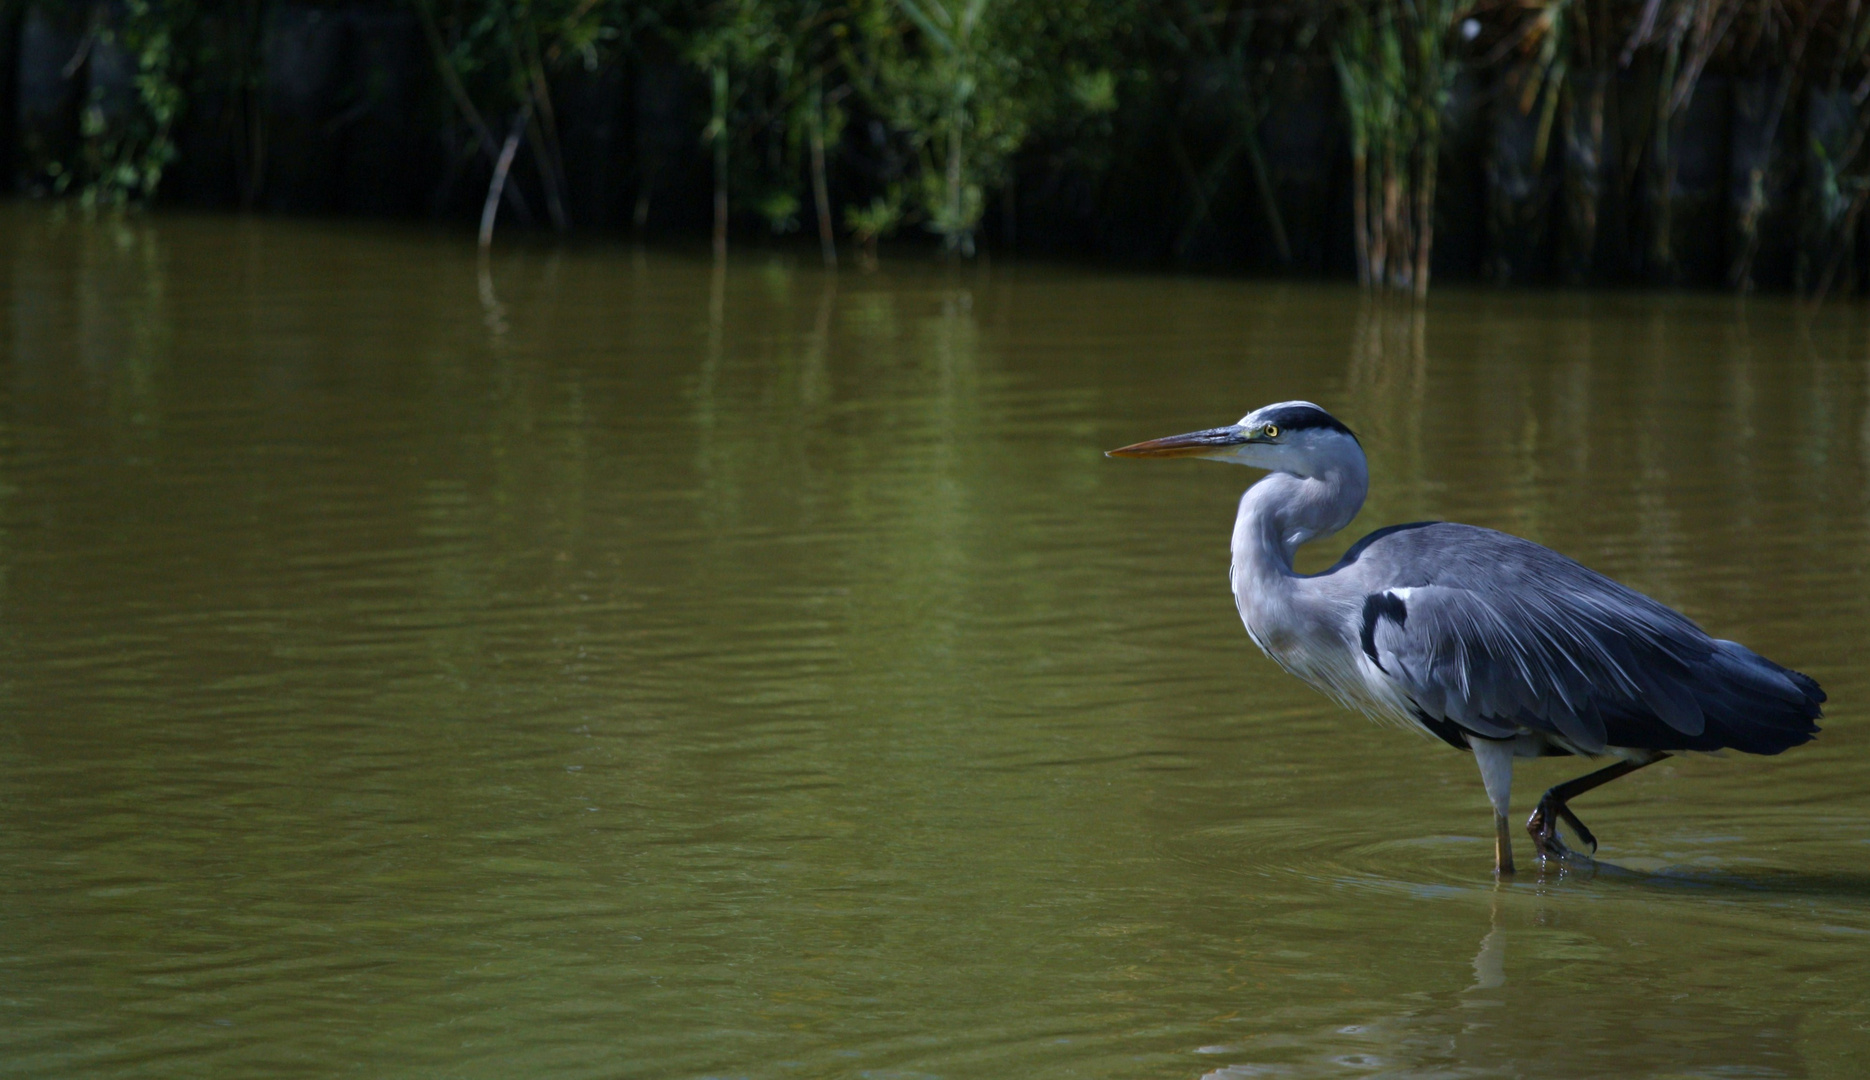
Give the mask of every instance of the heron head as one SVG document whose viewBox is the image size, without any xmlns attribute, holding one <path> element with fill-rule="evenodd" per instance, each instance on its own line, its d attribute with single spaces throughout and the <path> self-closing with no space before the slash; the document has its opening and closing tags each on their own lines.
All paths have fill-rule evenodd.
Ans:
<svg viewBox="0 0 1870 1080">
<path fill-rule="evenodd" d="M 1347 426 L 1311 402 L 1290 401 L 1269 405 L 1253 411 L 1234 424 L 1136 443 L 1107 452 L 1107 456 L 1148 458 L 1171 457 L 1200 457 L 1302 476 L 1318 476 L 1352 460 L 1362 464 L 1364 454 L 1355 435 Z"/>
</svg>

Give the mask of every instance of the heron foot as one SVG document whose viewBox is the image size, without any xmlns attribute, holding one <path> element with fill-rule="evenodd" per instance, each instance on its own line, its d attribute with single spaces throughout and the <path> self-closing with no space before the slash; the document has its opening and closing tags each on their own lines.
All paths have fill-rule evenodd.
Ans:
<svg viewBox="0 0 1870 1080">
<path fill-rule="evenodd" d="M 1541 858 L 1570 859 L 1589 861 L 1587 856 L 1569 851 L 1559 836 L 1558 822 L 1562 819 L 1583 843 L 1589 844 L 1593 856 L 1597 849 L 1597 840 L 1591 832 L 1567 806 L 1569 800 L 1617 778 L 1664 759 L 1669 754 L 1650 751 L 1641 757 L 1622 760 L 1589 774 L 1555 786 L 1545 792 L 1527 823 L 1527 827 Z"/>
<path fill-rule="evenodd" d="M 1562 839 L 1558 826 L 1560 819 L 1571 827 L 1581 842 L 1589 845 L 1591 855 L 1595 855 L 1598 845 L 1595 836 L 1554 792 L 1549 791 L 1541 799 L 1526 824 L 1539 858 L 1563 861 L 1588 860 L 1589 856 L 1572 850 Z"/>
</svg>

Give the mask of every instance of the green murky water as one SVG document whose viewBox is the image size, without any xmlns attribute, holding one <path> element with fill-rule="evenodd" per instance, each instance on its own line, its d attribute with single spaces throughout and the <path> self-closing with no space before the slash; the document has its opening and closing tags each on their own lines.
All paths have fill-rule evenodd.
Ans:
<svg viewBox="0 0 1870 1080">
<path fill-rule="evenodd" d="M 718 274 L 704 259 L 615 248 L 499 253 L 483 268 L 463 237 L 326 224 L 177 218 L 92 223 L 0 206 L 0 1073 L 12 1076 L 817 1077 L 1853 1076 L 1870 1046 L 1870 677 L 1870 316 L 1860 309 L 1701 298 L 1442 291 L 1423 315 L 1367 305 L 1350 289 L 1024 268 L 896 265 L 830 280 L 807 262 L 747 253 Z M 1293 396 L 1318 400 L 1358 428 L 1373 456 L 1373 499 L 1352 531 L 1434 516 L 1509 528 L 1570 553 L 1823 680 L 1833 698 L 1824 736 L 1783 757 L 1668 761 L 1579 801 L 1608 866 L 1493 884 L 1487 805 L 1467 756 L 1341 712 L 1261 658 L 1239 626 L 1226 585 L 1227 535 L 1246 469 L 1103 459 L 1102 448 L 1212 424 Z M 1522 764 L 1516 804 L 1577 771 L 1576 762 Z"/>
</svg>

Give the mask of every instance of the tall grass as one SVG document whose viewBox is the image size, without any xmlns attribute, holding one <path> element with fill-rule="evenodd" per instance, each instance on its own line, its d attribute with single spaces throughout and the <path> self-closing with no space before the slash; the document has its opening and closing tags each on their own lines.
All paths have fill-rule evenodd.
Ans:
<svg viewBox="0 0 1870 1080">
<path fill-rule="evenodd" d="M 1353 226 L 1361 284 L 1425 296 L 1429 285 L 1443 112 L 1458 68 L 1450 56 L 1449 42 L 1468 12 L 1466 0 L 1353 0 L 1345 6 L 1332 49 L 1349 124 L 1353 170 Z"/>
<path fill-rule="evenodd" d="M 1800 284 L 1811 293 L 1852 285 L 1870 180 L 1870 0 L 350 0 L 414 13 L 428 47 L 438 108 L 450 116 L 452 176 L 480 176 L 482 240 L 489 243 L 503 207 L 522 220 L 567 225 L 569 190 L 558 95 L 575 73 L 672 57 L 688 71 L 696 107 L 691 135 L 712 180 L 712 240 L 720 252 L 738 227 L 815 231 L 826 265 L 835 265 L 840 232 L 874 258 L 875 241 L 906 225 L 921 228 L 957 257 L 975 254 L 989 209 L 998 205 L 1011 237 L 1015 179 L 1038 152 L 1098 174 L 1164 172 L 1188 200 L 1174 204 L 1170 255 L 1180 258 L 1216 219 L 1229 177 L 1254 189 L 1231 201 L 1262 229 L 1280 264 L 1292 264 L 1294 240 L 1262 136 L 1277 66 L 1328 65 L 1334 70 L 1353 181 L 1346 203 L 1358 279 L 1373 289 L 1422 296 L 1430 285 L 1438 216 L 1483 212 L 1444 204 L 1438 193 L 1451 89 L 1462 78 L 1536 134 L 1528 167 L 1558 199 L 1538 211 L 1557 222 L 1556 262 L 1565 278 L 1599 275 L 1606 236 L 1627 237 L 1643 272 L 1664 281 L 1678 278 L 1683 148 L 1692 105 L 1736 83 L 1751 141 L 1733 151 L 1728 281 L 1749 288 L 1765 249 L 1795 231 Z M 0 11 L 88 12 L 87 44 L 131 52 L 134 115 L 109 114 L 96 87 L 70 158 L 47 165 L 60 190 L 108 203 L 153 199 L 179 148 L 173 132 L 197 96 L 231 95 L 243 117 L 243 197 L 250 202 L 265 153 L 260 22 L 267 0 L 0 0 Z M 646 168 L 636 179 L 639 224 L 659 178 Z M 1161 148 L 1160 162 L 1125 157 L 1118 146 Z M 844 147 L 849 130 L 863 132 L 861 149 Z"/>
</svg>

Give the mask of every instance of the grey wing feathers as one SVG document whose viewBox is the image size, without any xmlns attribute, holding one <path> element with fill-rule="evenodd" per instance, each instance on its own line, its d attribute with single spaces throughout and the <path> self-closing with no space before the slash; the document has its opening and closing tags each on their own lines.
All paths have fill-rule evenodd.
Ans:
<svg viewBox="0 0 1870 1080">
<path fill-rule="evenodd" d="M 1596 754 L 1611 746 L 1663 750 L 1732 748 L 1753 753 L 1775 753 L 1811 739 L 1825 694 L 1812 679 L 1771 662 L 1736 643 L 1714 639 L 1681 614 L 1537 544 L 1490 530 L 1443 523 L 1373 533 L 1339 564 L 1372 587 L 1363 602 L 1359 641 L 1371 661 L 1406 694 L 1422 717 L 1484 737 L 1505 738 L 1524 729 L 1551 734 L 1576 751 Z"/>
</svg>

